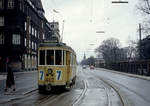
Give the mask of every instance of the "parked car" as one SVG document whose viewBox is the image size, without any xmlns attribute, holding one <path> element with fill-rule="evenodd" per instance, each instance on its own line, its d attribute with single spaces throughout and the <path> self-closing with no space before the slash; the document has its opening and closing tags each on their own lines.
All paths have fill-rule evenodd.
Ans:
<svg viewBox="0 0 150 106">
<path fill-rule="evenodd" d="M 86 69 L 86 66 L 84 64 L 82 68 L 85 69 Z"/>
<path fill-rule="evenodd" d="M 90 69 L 94 69 L 94 66 L 92 65 L 91 64 Z"/>
</svg>

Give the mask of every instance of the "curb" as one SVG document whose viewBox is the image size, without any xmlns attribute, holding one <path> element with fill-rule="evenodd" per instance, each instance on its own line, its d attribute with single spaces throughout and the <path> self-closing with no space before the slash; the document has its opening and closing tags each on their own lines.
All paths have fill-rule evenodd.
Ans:
<svg viewBox="0 0 150 106">
<path fill-rule="evenodd" d="M 34 88 L 36 89 L 32 89 L 32 90 L 20 93 L 19 94 L 11 93 L 7 95 L 3 95 L 7 97 L 7 98 L 2 100 L 1 102 L 0 100 L 0 104 L 4 104 L 10 102 L 10 101 L 20 99 L 33 92 L 37 90 L 39 88 Z M 9 98 L 7 96 L 9 95 L 13 95 L 13 96 Z M 15 96 L 16 96 L 16 97 L 15 98 Z"/>
<path fill-rule="evenodd" d="M 14 74 L 27 73 L 34 73 L 38 71 L 36 70 L 32 71 L 23 71 L 17 72 L 13 72 Z M 7 72 L 0 72 L 0 75 L 7 75 Z"/>
</svg>

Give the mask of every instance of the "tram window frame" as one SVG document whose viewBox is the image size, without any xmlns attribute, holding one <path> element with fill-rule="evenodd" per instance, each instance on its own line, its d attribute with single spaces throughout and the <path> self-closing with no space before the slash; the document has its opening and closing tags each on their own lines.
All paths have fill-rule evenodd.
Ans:
<svg viewBox="0 0 150 106">
<path fill-rule="evenodd" d="M 70 53 L 70 66 L 73 66 L 73 53 Z"/>
<path fill-rule="evenodd" d="M 43 50 L 40 50 L 39 53 L 39 65 L 45 65 L 45 60 L 46 56 L 45 58 L 45 53 L 47 51 Z M 40 53 L 43 52 L 44 52 L 44 53 Z M 43 56 L 40 55 L 42 54 Z M 41 59 L 41 57 L 42 57 L 42 58 Z M 43 60 L 43 61 L 42 62 L 42 60 Z"/>
<path fill-rule="evenodd" d="M 46 57 L 46 64 L 49 65 L 55 65 L 55 51 L 53 50 L 47 50 Z M 52 53 L 49 53 L 50 52 Z"/>
<path fill-rule="evenodd" d="M 66 65 L 66 52 L 67 51 L 63 50 L 63 65 Z"/>
</svg>

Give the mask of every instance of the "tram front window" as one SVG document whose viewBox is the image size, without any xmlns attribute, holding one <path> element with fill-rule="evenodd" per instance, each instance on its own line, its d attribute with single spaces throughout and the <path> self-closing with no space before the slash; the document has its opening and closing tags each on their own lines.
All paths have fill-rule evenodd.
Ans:
<svg viewBox="0 0 150 106">
<path fill-rule="evenodd" d="M 62 65 L 62 50 L 57 50 L 56 49 L 55 54 L 56 65 Z"/>
<path fill-rule="evenodd" d="M 47 50 L 47 65 L 54 65 L 54 50 Z"/>
</svg>

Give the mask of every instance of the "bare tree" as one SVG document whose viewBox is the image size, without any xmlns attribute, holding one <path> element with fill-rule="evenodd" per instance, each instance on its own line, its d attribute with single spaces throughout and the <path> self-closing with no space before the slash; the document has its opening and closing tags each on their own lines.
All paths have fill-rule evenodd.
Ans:
<svg viewBox="0 0 150 106">
<path fill-rule="evenodd" d="M 142 26 L 144 27 L 142 29 L 144 33 L 148 35 L 149 33 L 150 35 L 150 17 L 149 19 L 150 11 L 150 1 L 148 0 L 139 0 L 139 5 L 138 3 L 137 8 L 141 13 L 144 17 L 144 20 Z"/>
<path fill-rule="evenodd" d="M 127 56 L 127 61 L 133 61 L 137 59 L 139 55 L 137 46 L 138 44 L 138 42 L 131 40 L 130 41 L 128 46 L 124 48 L 126 50 Z"/>
<path fill-rule="evenodd" d="M 102 53 L 103 59 L 104 59 L 106 63 L 112 63 L 120 61 L 120 55 L 121 57 L 120 52 L 121 54 L 122 50 L 120 50 L 120 47 L 121 45 L 118 39 L 114 38 L 110 38 L 108 39 L 103 41 L 101 45 L 97 48 L 95 50 L 96 53 L 101 55 Z"/>
<path fill-rule="evenodd" d="M 142 13 L 146 15 L 150 14 L 150 4 L 149 0 L 139 0 L 139 3 L 137 7 Z"/>
</svg>

